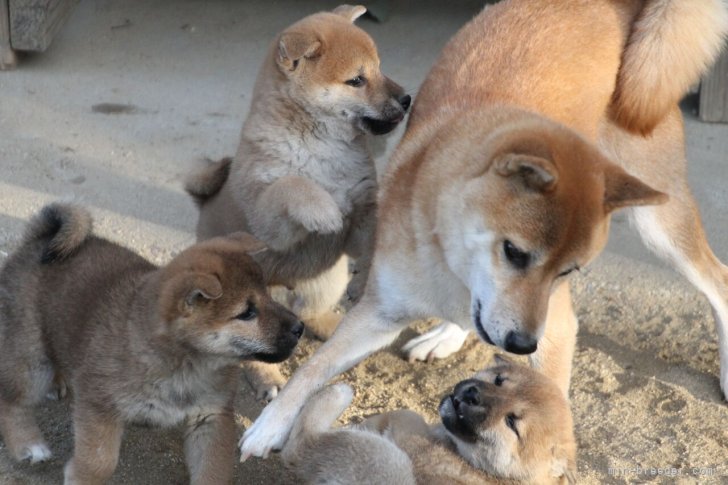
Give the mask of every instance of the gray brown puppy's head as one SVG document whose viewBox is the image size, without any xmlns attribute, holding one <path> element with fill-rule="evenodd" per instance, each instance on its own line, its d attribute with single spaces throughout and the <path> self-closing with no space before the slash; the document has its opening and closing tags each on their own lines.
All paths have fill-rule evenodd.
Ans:
<svg viewBox="0 0 728 485">
<path fill-rule="evenodd" d="M 316 118 L 331 117 L 353 125 L 363 131 L 375 134 L 385 134 L 393 129 L 403 120 L 411 100 L 401 87 L 380 72 L 380 62 L 375 44 L 369 35 L 361 29 L 353 25 L 354 20 L 366 12 L 366 7 L 343 5 L 330 12 L 319 13 L 305 18 L 289 27 L 279 36 L 275 53 L 275 62 L 286 80 L 286 88 L 291 98 L 304 103 Z"/>
<path fill-rule="evenodd" d="M 496 357 L 495 365 L 477 374 L 475 378 L 462 381 L 456 385 L 453 392 L 442 400 L 439 410 L 442 421 L 458 450 L 459 454 L 474 466 L 498 477 L 521 480 L 531 483 L 573 483 L 576 471 L 576 447 L 573 431 L 573 421 L 568 403 L 555 383 L 535 370 Z"/>
<path fill-rule="evenodd" d="M 193 349 L 204 354 L 240 360 L 253 359 L 269 362 L 279 362 L 289 357 L 304 331 L 304 326 L 295 315 L 271 299 L 261 270 L 249 254 L 264 250 L 264 245 L 245 233 L 237 233 L 229 236 L 217 238 L 198 244 L 182 252 L 163 271 L 159 302 L 161 315 L 171 336 Z"/>
</svg>

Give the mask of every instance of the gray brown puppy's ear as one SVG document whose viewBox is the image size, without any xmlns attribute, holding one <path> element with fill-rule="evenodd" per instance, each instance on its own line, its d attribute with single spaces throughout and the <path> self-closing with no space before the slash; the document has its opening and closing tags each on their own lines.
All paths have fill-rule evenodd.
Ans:
<svg viewBox="0 0 728 485">
<path fill-rule="evenodd" d="M 276 62 L 283 71 L 290 72 L 295 71 L 298 67 L 301 60 L 314 58 L 320 55 L 321 43 L 317 37 L 313 32 L 284 32 L 279 39 L 278 48 L 278 54 L 276 58 Z"/>
<path fill-rule="evenodd" d="M 243 251 L 250 255 L 255 255 L 268 250 L 268 246 L 263 242 L 246 232 L 240 231 L 227 235 L 226 238 L 231 240 L 240 246 Z"/>
<path fill-rule="evenodd" d="M 205 302 L 220 298 L 223 293 L 221 282 L 215 275 L 195 272 L 184 272 L 174 276 L 162 286 L 160 301 L 162 307 L 163 319 L 171 321 L 180 316 L 189 316 L 197 307 Z"/>
<path fill-rule="evenodd" d="M 367 8 L 361 5 L 351 6 L 353 5 L 344 4 L 337 7 L 333 10 L 333 13 L 342 16 L 348 20 L 352 23 L 366 12 Z"/>
<path fill-rule="evenodd" d="M 526 188 L 540 192 L 547 192 L 553 189 L 557 182 L 558 176 L 555 165 L 547 159 L 535 156 L 521 154 L 510 153 L 497 157 L 494 161 L 495 172 L 504 177 L 509 178 L 515 182 L 520 183 Z"/>
</svg>

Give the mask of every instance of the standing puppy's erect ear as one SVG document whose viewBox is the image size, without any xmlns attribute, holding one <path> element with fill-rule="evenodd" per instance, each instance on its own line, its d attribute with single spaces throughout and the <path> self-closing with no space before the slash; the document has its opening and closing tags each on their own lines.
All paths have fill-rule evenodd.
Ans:
<svg viewBox="0 0 728 485">
<path fill-rule="evenodd" d="M 344 17 L 353 23 L 357 19 L 361 16 L 367 11 L 366 7 L 359 5 L 354 6 L 346 4 L 336 7 L 333 11 L 333 13 Z"/>
<path fill-rule="evenodd" d="M 180 272 L 164 283 L 161 290 L 160 301 L 162 315 L 165 320 L 170 322 L 181 316 L 190 316 L 201 303 L 221 298 L 223 291 L 221 282 L 215 275 L 197 272 Z"/>
<path fill-rule="evenodd" d="M 295 71 L 298 67 L 301 60 L 314 58 L 320 55 L 321 43 L 314 32 L 284 32 L 279 39 L 278 48 L 278 54 L 276 58 L 276 62 L 283 71 Z"/>
</svg>

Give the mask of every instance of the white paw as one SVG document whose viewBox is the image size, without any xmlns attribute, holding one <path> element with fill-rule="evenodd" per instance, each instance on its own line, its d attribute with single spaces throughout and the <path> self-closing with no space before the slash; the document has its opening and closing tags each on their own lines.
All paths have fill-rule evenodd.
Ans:
<svg viewBox="0 0 728 485">
<path fill-rule="evenodd" d="M 297 413 L 287 413 L 286 410 L 282 409 L 281 400 L 274 400 L 267 406 L 249 429 L 245 431 L 238 444 L 240 449 L 241 456 L 240 460 L 244 461 L 251 456 L 266 458 L 272 450 L 278 450 L 282 449 L 289 434 Z"/>
<path fill-rule="evenodd" d="M 439 359 L 444 358 L 456 352 L 462 347 L 469 332 L 456 324 L 449 322 L 443 322 L 422 335 L 411 340 L 402 347 L 402 351 L 407 355 L 407 359 L 411 362 L 419 360 L 431 362 L 435 359 Z"/>
<path fill-rule="evenodd" d="M 20 454 L 19 459 L 22 461 L 27 461 L 33 464 L 45 461 L 51 458 L 52 454 L 50 450 L 45 443 L 36 443 L 24 447 Z"/>
<path fill-rule="evenodd" d="M 326 395 L 327 399 L 329 397 L 339 406 L 344 409 L 350 405 L 352 400 L 353 400 L 354 394 L 353 388 L 349 385 L 345 383 L 338 383 L 329 386 L 322 391 L 322 393 L 331 393 Z"/>
<path fill-rule="evenodd" d="M 256 398 L 260 401 L 270 402 L 277 396 L 280 390 L 279 385 L 270 385 L 270 386 L 257 389 L 256 394 Z"/>
</svg>

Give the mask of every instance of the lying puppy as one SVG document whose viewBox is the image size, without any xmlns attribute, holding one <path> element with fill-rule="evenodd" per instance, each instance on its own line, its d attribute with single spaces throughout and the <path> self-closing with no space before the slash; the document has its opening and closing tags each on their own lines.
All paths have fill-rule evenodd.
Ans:
<svg viewBox="0 0 728 485">
<path fill-rule="evenodd" d="M 198 244 L 184 251 L 161 269 L 123 247 L 92 235 L 90 213 L 73 205 L 53 204 L 44 208 L 30 223 L 22 246 L 10 256 L 0 275 L 0 432 L 13 458 L 34 463 L 52 456 L 33 418 L 32 409 L 60 380 L 61 393 L 67 382 L 74 396 L 74 455 L 65 468 L 65 483 L 102 483 L 112 475 L 117 463 L 124 422 L 140 422 L 165 426 L 186 422 L 185 453 L 192 483 L 227 483 L 232 479 L 236 433 L 232 407 L 239 378 L 239 361 L 253 359 L 276 363 L 290 356 L 304 330 L 296 316 L 269 298 L 261 270 L 248 253 L 263 250 L 263 244 L 242 233 Z"/>
<path fill-rule="evenodd" d="M 376 253 L 363 297 L 345 317 L 330 340 L 298 369 L 286 386 L 246 432 L 241 456 L 262 456 L 284 444 L 292 422 L 309 395 L 335 376 L 391 342 L 412 320 L 436 316 L 447 321 L 417 344 L 438 357 L 461 347 L 465 333 L 473 329 L 481 339 L 512 353 L 530 354 L 530 361 L 568 393 L 578 322 L 571 303 L 568 275 L 594 261 L 606 244 L 611 216 L 617 210 L 626 210 L 648 247 L 677 267 L 708 297 L 716 316 L 721 364 L 720 381 L 724 394 L 728 395 L 728 270 L 711 251 L 686 180 L 684 138 L 678 100 L 716 57 L 728 27 L 726 8 L 720 0 L 592 0 L 588 1 L 504 0 L 488 6 L 450 40 L 420 89 L 405 133 L 384 173 L 378 204 Z"/>
<path fill-rule="evenodd" d="M 442 424 L 430 427 L 421 416 L 411 411 L 403 410 L 373 416 L 357 427 L 330 429 L 331 425 L 351 402 L 353 390 L 345 384 L 329 386 L 311 398 L 296 422 L 282 456 L 287 465 L 306 483 L 407 484 L 421 483 L 431 485 L 502 483 L 501 478 L 517 483 L 547 484 L 574 483 L 576 471 L 576 450 L 572 419 L 568 404 L 557 386 L 543 375 L 526 367 L 497 358 L 495 365 L 456 385 L 453 393 L 442 400 L 439 408 Z"/>
<path fill-rule="evenodd" d="M 374 164 L 366 144 L 366 134 L 384 134 L 395 128 L 403 119 L 411 101 L 403 89 L 380 72 L 377 50 L 372 38 L 352 23 L 367 10 L 363 7 L 343 5 L 333 11 L 311 15 L 290 26 L 276 37 L 260 70 L 253 94 L 249 115 L 243 127 L 239 148 L 234 158 L 214 163 L 188 179 L 186 187 L 199 206 L 198 240 L 240 231 L 250 232 L 269 246 L 270 250 L 255 257 L 274 286 L 273 297 L 301 316 L 310 331 L 324 340 L 332 333 L 341 317 L 331 309 L 342 297 L 349 281 L 347 255 L 357 259 L 357 269 L 347 292 L 355 300 L 361 292 L 366 281 L 373 241 L 377 184 Z M 248 376 L 260 397 L 273 398 L 284 381 L 275 367 Z"/>
</svg>

